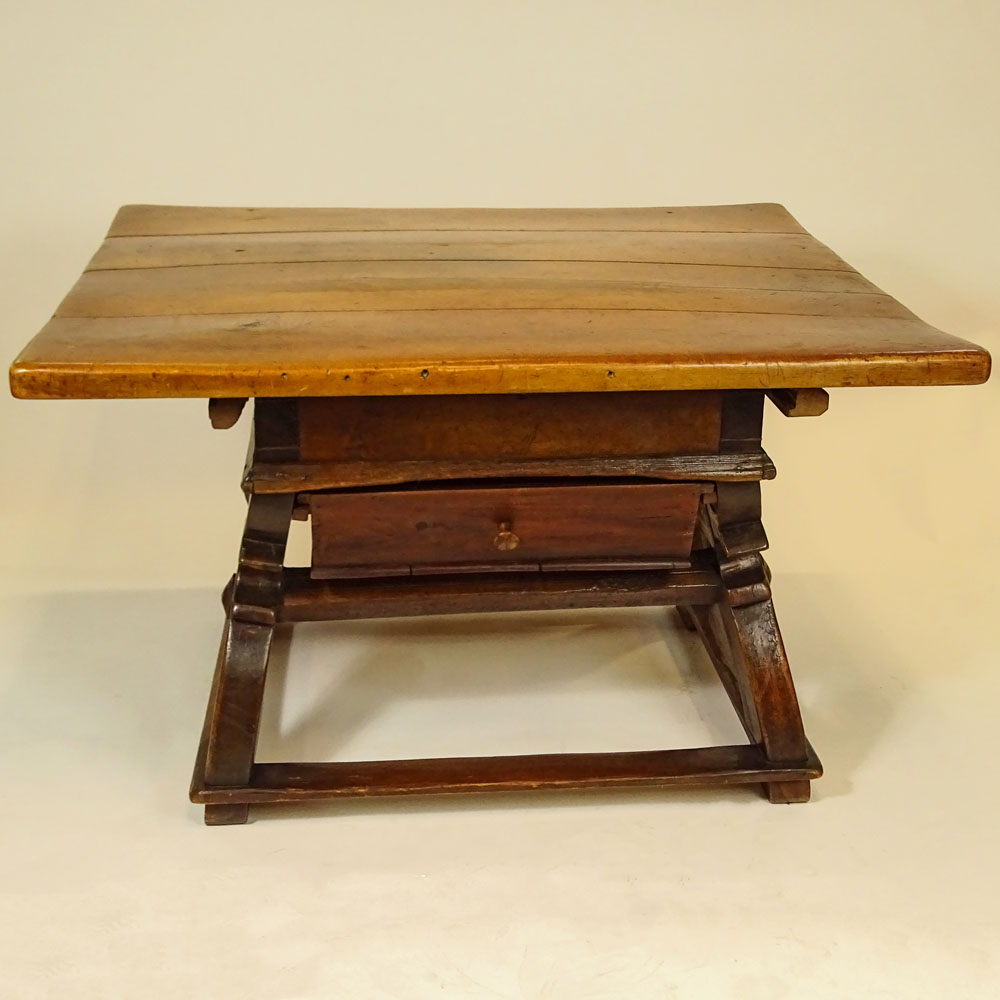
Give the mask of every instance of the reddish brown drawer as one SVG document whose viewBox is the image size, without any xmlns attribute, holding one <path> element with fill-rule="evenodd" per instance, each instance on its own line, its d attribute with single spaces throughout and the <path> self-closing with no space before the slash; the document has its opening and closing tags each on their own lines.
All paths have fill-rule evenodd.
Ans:
<svg viewBox="0 0 1000 1000">
<path fill-rule="evenodd" d="M 717 453 L 719 448 L 722 396 L 717 390 L 507 394 L 501 395 L 374 396 L 307 398 L 299 401 L 300 457 L 303 462 L 426 462 L 515 461 L 580 458 L 586 459 Z"/>
<path fill-rule="evenodd" d="M 313 524 L 313 576 L 359 575 L 365 568 L 396 572 L 418 571 L 425 566 L 483 567 L 545 565 L 546 561 L 628 560 L 684 558 L 690 554 L 696 515 L 704 484 L 688 483 L 564 485 L 496 488 L 419 489 L 372 492 L 313 494 L 310 501 Z"/>
</svg>

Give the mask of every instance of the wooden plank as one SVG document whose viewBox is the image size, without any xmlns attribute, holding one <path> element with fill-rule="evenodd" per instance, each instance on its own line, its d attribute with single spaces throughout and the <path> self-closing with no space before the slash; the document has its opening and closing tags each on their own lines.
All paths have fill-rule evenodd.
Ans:
<svg viewBox="0 0 1000 1000">
<path fill-rule="evenodd" d="M 817 388 L 809 389 L 775 389 L 767 391 L 767 396 L 784 415 L 789 417 L 818 416 L 824 414 L 829 406 L 829 395 L 825 390 Z"/>
<path fill-rule="evenodd" d="M 399 490 L 313 494 L 309 500 L 312 519 L 312 566 L 330 572 L 341 566 L 462 562 L 472 563 L 596 557 L 685 557 L 689 554 L 702 488 L 692 483 L 653 483 L 638 485 L 583 485 Z"/>
<path fill-rule="evenodd" d="M 437 312 L 285 313 L 104 319 L 52 319 L 14 362 L 10 374 L 12 393 L 23 398 L 205 397 L 491 393 L 958 384 L 985 382 L 991 366 L 987 351 L 912 319 L 617 310 L 478 310 Z"/>
<path fill-rule="evenodd" d="M 539 562 L 481 563 L 431 563 L 416 565 L 339 567 L 333 570 L 312 567 L 311 579 L 328 580 L 362 579 L 393 577 L 448 576 L 459 574 L 526 573 L 549 572 L 600 572 L 691 569 L 691 558 L 638 558 L 630 559 L 596 558 L 595 559 L 547 560 Z"/>
<path fill-rule="evenodd" d="M 648 266 L 632 264 L 497 261 L 437 264 L 438 274 L 413 277 L 393 275 L 344 277 L 339 264 L 249 264 L 237 267 L 192 267 L 85 272 L 57 310 L 56 317 L 76 318 L 215 315 L 237 313 L 484 310 L 642 310 L 811 316 L 908 318 L 913 314 L 886 294 L 679 286 L 644 273 Z"/>
<path fill-rule="evenodd" d="M 533 230 L 724 231 L 768 231 L 794 234 L 804 231 L 782 205 L 762 203 L 758 204 L 682 207 L 584 208 L 283 208 L 126 205 L 118 211 L 108 236 L 133 236 L 228 233 L 405 230 Z"/>
<path fill-rule="evenodd" d="M 529 461 L 459 461 L 379 462 L 255 463 L 246 473 L 243 486 L 250 491 L 263 493 L 294 492 L 441 480 L 548 477 L 633 477 L 720 482 L 740 482 L 775 478 L 775 468 L 765 452 L 744 454 L 652 456 L 638 459 L 548 459 Z"/>
<path fill-rule="evenodd" d="M 716 388 L 801 389 L 848 385 L 959 384 L 986 380 L 990 362 L 986 351 L 928 326 L 871 285 L 775 206 L 602 210 L 261 210 L 141 206 L 122 209 L 106 249 L 115 260 L 96 259 L 96 267 L 169 261 L 183 265 L 89 271 L 10 371 L 14 395 L 38 398 L 168 396 L 327 396 L 632 391 Z M 231 265 L 192 263 L 192 258 L 209 261 L 285 252 L 311 257 L 330 248 L 395 261 L 308 260 Z M 631 253 L 675 261 L 671 263 L 629 262 Z M 517 251 L 532 259 L 496 259 Z M 450 259 L 465 252 L 487 260 Z"/>
<path fill-rule="evenodd" d="M 632 272 L 683 285 L 821 291 L 878 291 L 877 287 L 825 248 L 805 237 L 715 234 L 596 233 L 580 232 L 400 232 L 386 233 L 253 234 L 242 236 L 126 237 L 105 240 L 86 270 L 148 269 L 216 265 L 239 267 L 251 264 L 337 263 L 337 274 L 345 279 L 383 275 L 413 277 L 440 272 L 443 265 L 455 263 L 486 265 L 495 262 L 568 262 L 646 265 Z M 741 254 L 746 251 L 774 260 L 795 261 L 798 254 L 810 266 L 760 266 L 748 263 Z"/>
<path fill-rule="evenodd" d="M 637 459 L 647 456 L 682 455 L 717 452 L 719 446 L 721 402 L 719 391 L 614 394 L 585 393 L 313 398 L 299 400 L 300 452 L 302 462 L 379 463 L 431 461 L 464 464 L 485 462 L 495 467 L 506 462 L 545 459 L 600 459 L 610 457 Z"/>
<path fill-rule="evenodd" d="M 688 569 L 691 565 L 691 559 L 636 558 L 628 559 L 605 558 L 601 559 L 579 559 L 543 560 L 539 565 L 540 571 L 552 573 L 588 571 L 587 572 L 639 571 Z"/>
<path fill-rule="evenodd" d="M 399 580 L 360 579 L 331 581 L 309 579 L 309 569 L 287 568 L 279 618 L 280 622 L 346 620 L 443 614 L 614 607 L 663 606 L 675 604 L 709 604 L 721 599 L 721 582 L 717 574 L 695 558 L 692 570 L 599 572 L 461 574 L 437 577 L 406 577 Z"/>
<path fill-rule="evenodd" d="M 770 762 L 758 747 L 737 745 L 691 749 L 597 753 L 587 753 L 329 763 L 256 763 L 248 786 L 227 789 L 193 788 L 192 798 L 194 802 L 223 804 L 233 802 L 289 802 L 333 797 L 474 792 L 512 792 L 547 789 L 624 788 L 647 786 L 734 785 L 773 780 L 811 780 L 823 773 L 814 753 L 798 764 Z"/>
<path fill-rule="evenodd" d="M 214 398 L 209 400 L 209 415 L 211 426 L 215 429 L 229 429 L 237 423 L 247 401 L 246 397 L 240 398 Z"/>
</svg>

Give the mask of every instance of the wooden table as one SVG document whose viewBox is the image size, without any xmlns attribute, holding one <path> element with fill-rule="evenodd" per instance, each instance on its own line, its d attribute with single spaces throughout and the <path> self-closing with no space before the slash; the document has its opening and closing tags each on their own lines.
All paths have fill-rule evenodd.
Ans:
<svg viewBox="0 0 1000 1000">
<path fill-rule="evenodd" d="M 338 796 L 612 786 L 761 783 L 773 802 L 805 802 L 821 767 L 805 735 L 771 597 L 759 486 L 775 472 L 760 443 L 765 394 L 787 416 L 821 415 L 829 387 L 979 383 L 989 376 L 986 351 L 930 327 L 812 237 L 778 204 L 690 208 L 483 210 L 250 209 L 127 206 L 57 313 L 11 366 L 11 390 L 23 398 L 208 397 L 213 427 L 233 426 L 247 398 L 255 397 L 251 447 L 243 481 L 249 508 L 236 572 L 225 591 L 226 622 L 191 791 L 210 824 L 245 822 L 250 804 Z M 748 734 L 749 744 L 686 750 L 346 763 L 255 763 L 255 747 L 270 644 L 278 623 L 438 613 L 644 605 L 676 605 L 685 624 L 698 632 Z M 283 567 L 287 531 L 293 516 L 312 519 L 312 567 Z"/>
</svg>

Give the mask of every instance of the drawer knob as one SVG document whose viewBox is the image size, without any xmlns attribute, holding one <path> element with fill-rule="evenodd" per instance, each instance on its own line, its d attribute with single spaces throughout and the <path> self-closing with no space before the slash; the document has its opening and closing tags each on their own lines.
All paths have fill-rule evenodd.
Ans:
<svg viewBox="0 0 1000 1000">
<path fill-rule="evenodd" d="M 499 531 L 493 541 L 495 548 L 501 551 L 509 551 L 517 548 L 520 542 L 520 537 L 511 530 L 512 526 L 510 522 L 505 521 L 498 524 Z"/>
</svg>

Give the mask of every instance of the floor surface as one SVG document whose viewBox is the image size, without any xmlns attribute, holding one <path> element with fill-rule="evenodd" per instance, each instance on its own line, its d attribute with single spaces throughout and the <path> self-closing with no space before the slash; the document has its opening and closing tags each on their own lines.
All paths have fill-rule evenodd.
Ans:
<svg viewBox="0 0 1000 1000">
<path fill-rule="evenodd" d="M 983 711 L 1000 693 L 992 650 L 956 641 L 958 627 L 898 605 L 887 623 L 855 580 L 776 574 L 776 595 L 810 738 L 827 767 L 809 805 L 771 806 L 754 788 L 382 800 L 256 809 L 245 827 L 206 828 L 185 797 L 221 622 L 218 594 L 205 590 L 45 592 L 9 595 L 4 604 L 0 777 L 4 791 L 0 872 L 0 962 L 6 998 L 215 997 L 270 1000 L 330 997 L 422 998 L 789 997 L 995 998 L 1000 969 L 1000 864 L 996 853 L 997 798 L 980 769 L 996 745 Z M 296 626 L 294 643 L 280 642 L 272 666 L 259 758 L 324 759 L 677 747 L 739 740 L 742 733 L 706 658 L 668 610 L 561 612 Z"/>
</svg>

